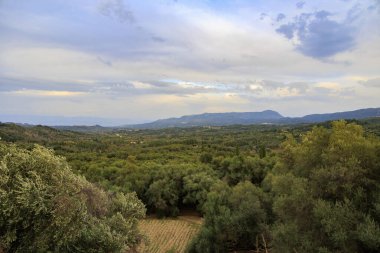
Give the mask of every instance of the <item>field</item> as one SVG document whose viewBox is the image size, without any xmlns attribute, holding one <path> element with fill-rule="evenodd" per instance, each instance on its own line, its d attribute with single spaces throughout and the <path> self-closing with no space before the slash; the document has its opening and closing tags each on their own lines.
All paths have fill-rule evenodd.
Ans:
<svg viewBox="0 0 380 253">
<path fill-rule="evenodd" d="M 139 225 L 140 230 L 148 237 L 148 241 L 139 247 L 139 252 L 154 253 L 159 253 L 174 252 L 179 253 L 185 251 L 187 245 L 193 237 L 198 231 L 202 223 L 201 218 L 192 216 L 181 216 L 175 219 L 164 219 L 148 218 L 141 221 Z"/>
</svg>

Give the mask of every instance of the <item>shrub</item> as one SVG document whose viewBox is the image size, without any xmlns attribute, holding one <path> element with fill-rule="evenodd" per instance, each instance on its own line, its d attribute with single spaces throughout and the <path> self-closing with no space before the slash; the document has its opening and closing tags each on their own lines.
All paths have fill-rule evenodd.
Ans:
<svg viewBox="0 0 380 253">
<path fill-rule="evenodd" d="M 18 148 L 12 145 L 0 144 L 0 250 L 12 252 L 116 252 L 124 251 L 134 247 L 140 242 L 140 235 L 137 229 L 137 221 L 145 215 L 145 207 L 135 194 L 109 194 L 91 184 L 82 177 L 73 174 L 66 161 L 61 157 L 55 156 L 52 151 L 37 145 L 30 151 Z"/>
</svg>

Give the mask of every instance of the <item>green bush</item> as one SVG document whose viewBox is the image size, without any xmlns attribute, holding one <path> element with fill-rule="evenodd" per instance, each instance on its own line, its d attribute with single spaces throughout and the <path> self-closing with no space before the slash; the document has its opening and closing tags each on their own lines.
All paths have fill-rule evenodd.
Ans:
<svg viewBox="0 0 380 253">
<path fill-rule="evenodd" d="M 121 252 L 135 247 L 140 242 L 140 235 L 137 229 L 137 221 L 145 215 L 145 207 L 134 193 L 124 195 L 120 193 L 111 195 L 94 186 L 83 178 L 72 173 L 65 159 L 54 155 L 52 151 L 37 145 L 30 151 L 18 148 L 12 145 L 0 144 L 0 251 L 11 252 Z"/>
<path fill-rule="evenodd" d="M 365 135 L 361 126 L 352 123 L 348 124 L 344 121 L 333 122 L 331 130 L 321 127 L 314 127 L 312 131 L 303 136 L 300 142 L 291 137 L 284 143 L 280 163 L 276 168 L 274 174 L 267 177 L 265 181 L 266 185 L 270 184 L 272 193 L 274 197 L 273 208 L 276 220 L 272 228 L 274 252 L 328 252 L 367 253 L 380 251 L 380 143 L 377 138 Z"/>
<path fill-rule="evenodd" d="M 246 181 L 238 184 L 232 188 L 225 183 L 221 182 L 217 183 L 213 186 L 203 207 L 205 215 L 204 214 L 205 221 L 198 235 L 193 240 L 187 249 L 189 253 L 220 252 L 231 252 L 237 250 L 250 250 L 255 248 L 257 236 L 261 235 L 266 232 L 266 220 L 267 220 L 264 200 L 265 196 L 261 189 L 257 187 L 250 182 Z"/>
</svg>

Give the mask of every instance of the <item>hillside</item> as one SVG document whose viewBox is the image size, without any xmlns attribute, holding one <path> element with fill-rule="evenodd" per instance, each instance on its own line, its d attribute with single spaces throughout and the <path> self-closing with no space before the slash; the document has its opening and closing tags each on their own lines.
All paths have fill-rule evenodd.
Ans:
<svg viewBox="0 0 380 253">
<path fill-rule="evenodd" d="M 238 112 L 216 113 L 207 113 L 196 115 L 188 115 L 177 118 L 162 119 L 149 123 L 134 125 L 128 125 L 125 127 L 140 128 L 156 128 L 179 127 L 206 126 L 218 126 L 240 124 L 244 125 L 253 124 L 257 124 L 276 121 L 284 117 L 280 113 L 270 110 L 259 112 Z"/>
<path fill-rule="evenodd" d="M 268 110 L 260 112 L 239 112 L 217 113 L 208 113 L 193 115 L 189 115 L 176 118 L 161 119 L 150 123 L 123 126 L 127 128 L 147 129 L 178 127 L 209 126 L 245 125 L 256 124 L 286 124 L 309 123 L 315 123 L 334 120 L 345 119 L 359 119 L 375 117 L 380 117 L 380 108 L 368 108 L 366 109 L 361 109 L 353 111 L 340 112 L 321 114 L 312 114 L 301 117 L 285 117 L 276 111 Z"/>
<path fill-rule="evenodd" d="M 321 114 L 312 114 L 297 118 L 284 118 L 279 121 L 282 123 L 316 123 L 320 122 L 337 120 L 342 119 L 360 119 L 376 117 L 380 117 L 380 108 L 369 108 L 365 109 L 361 109 L 352 111 L 340 112 Z"/>
<path fill-rule="evenodd" d="M 30 200 L 24 203 L 40 208 L 40 196 L 49 198 L 51 192 L 39 187 L 45 178 L 38 179 L 28 172 L 33 165 L 39 171 L 51 171 L 50 157 L 54 152 L 59 162 L 56 167 L 64 166 L 113 196 L 134 192 L 144 205 L 148 215 L 147 219 L 135 218 L 143 237 L 134 237 L 135 246 L 143 252 L 184 252 L 186 247 L 189 253 L 212 252 L 279 252 L 294 253 L 294 248 L 299 252 L 313 252 L 314 248 L 321 249 L 328 248 L 330 252 L 378 252 L 379 238 L 378 222 L 372 212 L 378 203 L 376 198 L 379 187 L 379 135 L 380 117 L 371 119 L 288 125 L 240 125 L 217 127 L 174 128 L 81 133 L 42 126 L 31 127 L 12 124 L 0 124 L 0 159 L 5 166 L 0 166 L 0 171 L 7 181 L 11 174 L 15 182 L 0 184 L 0 191 L 8 193 L 12 203 L 20 203 L 12 200 L 12 192 L 18 193 L 21 189 Z M 83 195 L 85 199 L 77 199 L 76 204 L 90 207 L 95 204 L 96 209 L 89 209 L 89 213 L 97 216 L 104 213 L 102 207 L 108 201 L 96 201 Z M 200 226 L 182 218 L 185 211 L 201 213 L 203 222 Z M 332 232 L 344 233 L 346 240 L 329 242 L 329 237 L 320 238 L 320 234 L 327 235 Z M 8 169 L 14 164 L 25 174 L 25 183 L 18 184 L 19 177 Z M 90 245 L 103 249 L 106 245 L 98 246 L 98 238 L 108 234 L 101 231 Z M 19 241 L 36 242 L 27 234 L 16 234 Z M 22 247 L 16 239 L 9 247 L 0 245 L 0 252 L 10 252 L 1 248 Z M 16 156 L 9 155 L 16 146 L 26 149 Z M 292 228 L 292 220 L 303 226 L 283 232 L 281 228 Z M 88 249 L 87 241 L 74 234 L 80 244 Z M 65 235 L 72 235 L 71 225 L 62 228 Z M 349 243 L 353 245 L 355 251 L 340 250 Z M 124 224 L 117 220 L 111 223 L 117 229 Z M 23 161 L 28 152 L 34 152 L 28 161 Z M 48 148 L 41 153 L 42 148 L 34 144 L 42 144 Z M 141 238 L 147 238 L 142 245 L 136 246 Z M 73 207 L 65 205 L 61 209 L 71 211 Z M 30 215 L 27 208 L 23 219 L 27 220 Z M 356 195 L 364 188 L 369 194 Z M 6 231 L 11 225 L 4 224 L 1 231 Z M 43 226 L 38 236 L 45 235 Z M 45 214 L 36 218 L 45 221 Z M 62 238 L 50 236 L 49 241 Z M 92 193 L 85 187 L 83 194 Z M 108 252 L 126 252 L 115 250 L 104 250 Z M 112 242 L 118 241 L 106 236 Z M 84 231 L 92 231 L 96 226 Z M 306 230 L 308 238 L 303 237 Z M 38 247 L 31 243 L 33 249 Z"/>
</svg>

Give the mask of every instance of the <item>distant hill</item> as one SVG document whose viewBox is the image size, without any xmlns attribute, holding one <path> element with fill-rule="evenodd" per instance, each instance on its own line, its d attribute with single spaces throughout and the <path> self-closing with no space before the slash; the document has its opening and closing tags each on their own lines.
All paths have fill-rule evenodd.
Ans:
<svg viewBox="0 0 380 253">
<path fill-rule="evenodd" d="M 239 112 L 217 113 L 207 113 L 196 115 L 189 115 L 176 118 L 163 119 L 148 123 L 133 125 L 128 125 L 124 127 L 131 128 L 157 128 L 180 127 L 207 126 L 220 126 L 240 124 L 242 125 L 255 124 L 260 124 L 267 123 L 276 122 L 284 117 L 277 112 L 270 110 L 259 112 Z"/>
<path fill-rule="evenodd" d="M 284 118 L 279 121 L 279 123 L 292 123 L 290 124 L 299 123 L 314 123 L 334 120 L 345 119 L 360 119 L 376 117 L 380 117 L 380 108 L 369 108 L 365 109 L 361 109 L 353 111 L 339 112 L 334 113 L 318 114 L 312 114 L 301 117 L 289 118 Z"/>
<path fill-rule="evenodd" d="M 176 118 L 162 119 L 149 123 L 122 126 L 126 128 L 151 129 L 177 127 L 211 126 L 241 125 L 258 124 L 286 124 L 309 123 L 316 123 L 326 121 L 344 119 L 359 119 L 375 117 L 380 117 L 380 108 L 369 108 L 352 111 L 320 114 L 312 114 L 301 117 L 284 117 L 276 111 L 268 110 L 260 112 L 239 112 L 217 113 L 207 113 L 195 115 L 189 115 Z"/>
<path fill-rule="evenodd" d="M 63 130 L 79 132 L 88 132 L 97 133 L 104 132 L 108 132 L 112 131 L 116 129 L 116 127 L 105 127 L 98 125 L 89 126 L 85 125 L 68 125 L 64 126 L 51 126 L 56 129 Z"/>
<path fill-rule="evenodd" d="M 78 138 L 83 134 L 72 132 L 66 131 L 62 131 L 51 127 L 38 125 L 37 126 L 33 126 L 25 124 L 20 125 L 12 123 L 0 123 L 0 140 L 11 142 L 16 142 L 18 141 L 30 143 L 38 143 L 42 144 L 47 143 L 55 139 L 66 139 L 70 140 L 74 138 Z"/>
<path fill-rule="evenodd" d="M 380 108 L 368 108 L 351 111 L 320 114 L 312 114 L 301 117 L 285 117 L 273 110 L 267 110 L 259 112 L 237 112 L 215 113 L 206 113 L 194 115 L 188 115 L 177 118 L 162 119 L 148 123 L 107 127 L 96 125 L 62 125 L 58 126 L 51 125 L 52 128 L 63 130 L 69 130 L 77 132 L 91 132 L 95 133 L 100 132 L 107 132 L 127 129 L 131 130 L 136 129 L 155 129 L 179 127 L 215 126 L 243 125 L 260 124 L 282 124 L 315 123 L 343 119 L 357 119 L 376 118 L 380 117 Z M 35 126 L 30 124 L 16 124 L 27 128 Z"/>
</svg>

